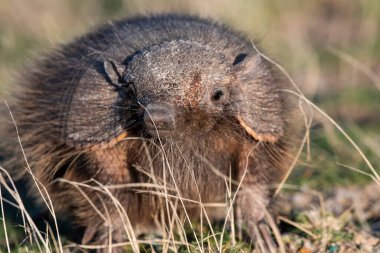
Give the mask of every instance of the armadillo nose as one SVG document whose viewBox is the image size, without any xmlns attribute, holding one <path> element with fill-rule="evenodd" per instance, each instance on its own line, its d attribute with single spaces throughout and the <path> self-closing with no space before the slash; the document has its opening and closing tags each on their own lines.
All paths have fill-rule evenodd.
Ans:
<svg viewBox="0 0 380 253">
<path fill-rule="evenodd" d="M 150 103 L 145 107 L 144 120 L 146 127 L 147 131 L 153 136 L 164 136 L 168 134 L 174 130 L 174 110 L 170 105 L 162 103 Z"/>
</svg>

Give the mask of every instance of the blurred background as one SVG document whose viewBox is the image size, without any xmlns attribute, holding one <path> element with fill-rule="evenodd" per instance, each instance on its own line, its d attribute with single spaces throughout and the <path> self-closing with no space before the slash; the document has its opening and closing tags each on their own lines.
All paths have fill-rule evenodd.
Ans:
<svg viewBox="0 0 380 253">
<path fill-rule="evenodd" d="M 380 0 L 359 0 L 355 1 L 333 0 L 306 1 L 302 0 L 233 0 L 210 0 L 206 1 L 196 0 L 86 0 L 0 0 L 0 99 L 7 98 L 7 88 L 12 86 L 13 79 L 22 68 L 25 62 L 51 50 L 59 44 L 67 42 L 110 20 L 142 14 L 173 12 L 192 14 L 210 18 L 227 24 L 234 29 L 244 32 L 268 55 L 284 67 L 307 97 L 342 126 L 366 156 L 374 168 L 379 172 L 380 160 Z M 364 174 L 372 172 L 356 150 L 323 115 L 315 111 L 313 124 L 310 130 L 310 141 L 286 184 L 314 189 L 324 192 L 333 191 L 338 187 L 364 186 L 374 181 L 370 176 Z"/>
</svg>

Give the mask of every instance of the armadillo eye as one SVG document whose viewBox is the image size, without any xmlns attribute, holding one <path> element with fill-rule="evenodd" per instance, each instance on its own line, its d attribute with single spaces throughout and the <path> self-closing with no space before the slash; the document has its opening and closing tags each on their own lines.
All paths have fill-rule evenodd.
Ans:
<svg viewBox="0 0 380 253">
<path fill-rule="evenodd" d="M 234 60 L 232 65 L 234 66 L 239 64 L 244 61 L 245 57 L 246 59 L 247 54 L 243 53 L 241 53 L 237 55 Z"/>
<path fill-rule="evenodd" d="M 219 101 L 224 94 L 222 90 L 216 90 L 213 94 L 211 98 L 213 101 Z"/>
</svg>

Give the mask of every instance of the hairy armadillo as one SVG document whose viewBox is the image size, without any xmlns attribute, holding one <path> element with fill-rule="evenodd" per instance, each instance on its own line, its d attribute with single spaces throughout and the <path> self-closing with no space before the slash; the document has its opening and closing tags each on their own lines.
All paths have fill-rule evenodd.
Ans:
<svg viewBox="0 0 380 253">
<path fill-rule="evenodd" d="M 176 15 L 158 15 L 122 20 L 101 27 L 61 47 L 31 64 L 22 76 L 15 106 L 11 106 L 29 165 L 37 179 L 45 186 L 57 211 L 70 214 L 79 226 L 86 228 L 82 242 L 106 242 L 111 237 L 113 241 L 133 240 L 136 235 L 159 230 L 170 223 L 171 217 L 186 216 L 189 223 L 214 208 L 205 208 L 205 203 L 226 203 L 227 196 L 233 196 L 236 220 L 253 236 L 257 222 L 263 220 L 273 187 L 285 174 L 292 160 L 292 149 L 296 135 L 290 98 L 282 91 L 286 86 L 248 39 L 224 26 L 196 17 Z M 227 210 L 226 206 L 218 209 Z"/>
</svg>

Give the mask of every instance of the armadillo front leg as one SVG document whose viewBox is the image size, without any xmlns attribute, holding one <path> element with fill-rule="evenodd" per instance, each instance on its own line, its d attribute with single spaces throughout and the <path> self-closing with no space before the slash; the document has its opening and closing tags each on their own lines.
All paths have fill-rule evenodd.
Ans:
<svg viewBox="0 0 380 253">
<path fill-rule="evenodd" d="M 137 210 L 128 210 L 128 205 L 125 203 L 136 203 L 136 196 L 131 191 L 126 184 L 133 182 L 133 178 L 127 164 L 127 153 L 121 144 L 110 148 L 95 150 L 86 154 L 88 162 L 86 169 L 91 169 L 93 177 L 88 181 L 90 185 L 94 187 L 85 190 L 87 194 L 87 201 L 91 201 L 92 204 L 83 206 L 87 208 L 90 206 L 92 207 L 91 213 L 95 215 L 87 217 L 84 225 L 86 228 L 83 238 L 83 243 L 88 243 L 107 246 L 117 243 L 128 241 L 128 229 L 132 229 L 132 225 L 133 217 L 128 217 Z M 90 214 L 89 209 L 85 213 Z M 113 253 L 117 249 L 113 249 Z"/>
<path fill-rule="evenodd" d="M 276 245 L 273 240 L 270 232 L 270 228 L 265 219 L 268 212 L 267 207 L 270 201 L 270 183 L 274 175 L 270 173 L 270 169 L 266 168 L 267 164 L 260 161 L 265 161 L 265 159 L 261 160 L 259 152 L 252 151 L 252 152 L 243 154 L 239 161 L 238 170 L 238 180 L 241 182 L 239 190 L 237 194 L 236 209 L 237 225 L 240 230 L 245 229 L 253 240 L 257 249 L 266 252 L 276 252 Z"/>
</svg>

